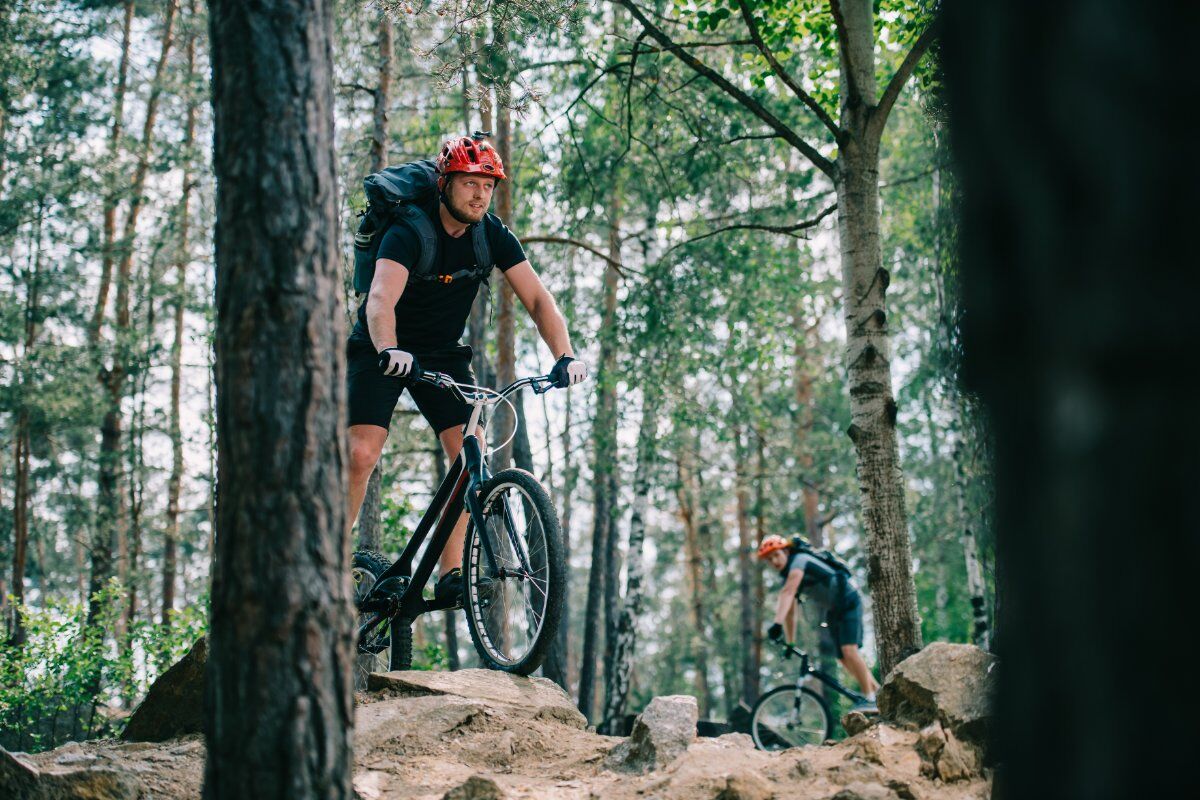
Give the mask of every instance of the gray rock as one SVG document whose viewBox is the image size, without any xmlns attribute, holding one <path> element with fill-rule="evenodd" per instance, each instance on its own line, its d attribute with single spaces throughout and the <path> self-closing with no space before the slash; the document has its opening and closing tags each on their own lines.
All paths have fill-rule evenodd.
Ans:
<svg viewBox="0 0 1200 800">
<path fill-rule="evenodd" d="M 686 751 L 696 735 L 696 725 L 699 717 L 697 700 L 690 696 L 665 696 L 654 698 L 643 712 L 637 717 L 630 738 L 615 748 L 609 755 L 605 764 L 608 768 L 622 771 L 641 772 L 664 767 Z"/>
<path fill-rule="evenodd" d="M 503 800 L 506 796 L 497 783 L 493 780 L 476 774 L 462 784 L 443 794 L 443 800 Z"/>
<path fill-rule="evenodd" d="M 40 771 L 0 748 L 0 797 L 24 800 L 136 800 L 144 794 L 144 787 L 139 778 L 130 771 L 106 767 L 69 770 L 59 769 Z"/>
<path fill-rule="evenodd" d="M 367 687 L 372 691 L 390 690 L 413 696 L 446 695 L 525 708 L 533 718 L 559 722 L 581 730 L 586 727 L 586 720 L 566 693 L 556 684 L 545 678 L 517 676 L 497 671 L 478 669 L 469 669 L 452 672 L 406 671 L 370 674 Z"/>
<path fill-rule="evenodd" d="M 717 794 L 714 800 L 773 800 L 776 796 L 771 784 L 761 776 L 749 770 L 745 770 L 726 777 L 725 787 Z"/>
<path fill-rule="evenodd" d="M 204 674 L 208 651 L 206 637 L 201 637 L 192 647 L 188 653 L 155 681 L 144 700 L 133 713 L 121 737 L 124 741 L 162 741 L 191 733 L 201 732 L 203 728 L 203 710 Z"/>
<path fill-rule="evenodd" d="M 851 784 L 831 797 L 830 800 L 897 800 L 897 794 L 889 788 L 877 784 L 862 782 L 857 782 Z"/>
<path fill-rule="evenodd" d="M 872 722 L 863 712 L 851 711 L 842 716 L 841 723 L 848 736 L 854 736 L 870 727 Z"/>
<path fill-rule="evenodd" d="M 886 678 L 878 694 L 878 704 L 882 718 L 897 723 L 911 723 L 923 728 L 936 720 L 960 739 L 980 745 L 986 745 L 991 717 L 991 699 L 995 683 L 997 661 L 994 656 L 972 645 L 935 642 L 897 665 Z"/>
</svg>

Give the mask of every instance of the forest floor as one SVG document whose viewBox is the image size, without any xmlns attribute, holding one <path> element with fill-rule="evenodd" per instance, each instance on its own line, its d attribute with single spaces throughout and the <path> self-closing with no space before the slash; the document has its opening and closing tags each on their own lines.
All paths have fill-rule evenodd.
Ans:
<svg viewBox="0 0 1200 800">
<path fill-rule="evenodd" d="M 399 673 L 373 677 L 374 691 L 357 694 L 354 789 L 361 800 L 487 800 L 537 798 L 571 800 L 655 798 L 666 800 L 951 800 L 990 797 L 990 780 L 973 767 L 950 781 L 942 780 L 928 757 L 929 732 L 878 723 L 839 743 L 766 753 L 755 750 L 748 736 L 737 734 L 691 741 L 679 755 L 642 773 L 623 763 L 614 749 L 628 740 L 591 733 L 566 694 L 548 681 L 473 670 L 454 673 Z M 25 767 L 0 753 L 0 787 L 45 786 L 45 794 L 30 787 L 28 797 L 200 798 L 205 749 L 199 734 L 159 743 L 102 741 L 69 744 L 49 752 L 19 757 L 40 774 L 14 774 Z"/>
</svg>

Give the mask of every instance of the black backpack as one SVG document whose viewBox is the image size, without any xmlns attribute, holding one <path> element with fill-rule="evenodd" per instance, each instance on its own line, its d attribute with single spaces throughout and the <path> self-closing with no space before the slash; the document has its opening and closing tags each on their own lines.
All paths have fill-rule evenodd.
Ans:
<svg viewBox="0 0 1200 800">
<path fill-rule="evenodd" d="M 802 536 L 796 535 L 791 538 L 791 549 L 793 553 L 802 553 L 812 556 L 832 570 L 843 584 L 848 581 L 852 574 L 849 566 L 830 550 L 816 551 Z"/>
<path fill-rule="evenodd" d="M 367 208 L 359 214 L 361 221 L 354 239 L 354 291 L 360 295 L 369 292 L 374 273 L 380 243 L 389 228 L 396 223 L 405 224 L 417 234 L 419 245 L 419 254 L 416 265 L 407 265 L 410 280 L 426 280 L 447 283 L 464 278 L 487 277 L 494 265 L 490 243 L 487 234 L 487 218 L 472 228 L 472 237 L 476 260 L 475 268 L 460 270 L 450 275 L 434 275 L 438 241 L 433 220 L 419 207 L 436 197 L 438 174 L 433 160 L 422 160 L 394 167 L 389 167 L 364 179 Z"/>
</svg>

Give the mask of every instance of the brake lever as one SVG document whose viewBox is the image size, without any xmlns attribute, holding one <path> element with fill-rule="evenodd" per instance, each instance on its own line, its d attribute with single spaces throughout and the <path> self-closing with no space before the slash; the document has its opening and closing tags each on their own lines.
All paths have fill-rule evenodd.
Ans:
<svg viewBox="0 0 1200 800">
<path fill-rule="evenodd" d="M 536 378 L 531 381 L 530 386 L 536 395 L 544 394 L 551 389 L 556 388 L 551 377 L 547 375 Z"/>
</svg>

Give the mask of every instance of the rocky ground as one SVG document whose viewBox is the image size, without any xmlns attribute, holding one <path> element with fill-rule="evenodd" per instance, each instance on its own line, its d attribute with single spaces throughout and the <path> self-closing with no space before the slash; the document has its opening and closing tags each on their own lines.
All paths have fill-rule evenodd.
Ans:
<svg viewBox="0 0 1200 800">
<path fill-rule="evenodd" d="M 707 740 L 694 737 L 697 704 L 691 697 L 656 698 L 640 717 L 631 738 L 606 737 L 591 733 L 567 696 L 551 682 L 474 669 L 450 673 L 406 672 L 372 676 L 370 691 L 358 694 L 354 788 L 361 800 L 495 800 L 499 798 L 718 800 L 913 800 L 989 797 L 990 780 L 979 744 L 986 727 L 986 703 L 975 702 L 990 681 L 991 657 L 965 645 L 934 645 L 903 664 L 891 675 L 880 705 L 898 714 L 891 722 L 871 724 L 842 742 L 769 754 L 755 750 L 748 736 L 737 733 Z M 205 746 L 195 733 L 162 742 L 85 741 L 35 755 L 0 753 L 0 797 L 39 800 L 66 798 L 199 798 Z M 853 730 L 866 721 L 847 720 Z"/>
</svg>

